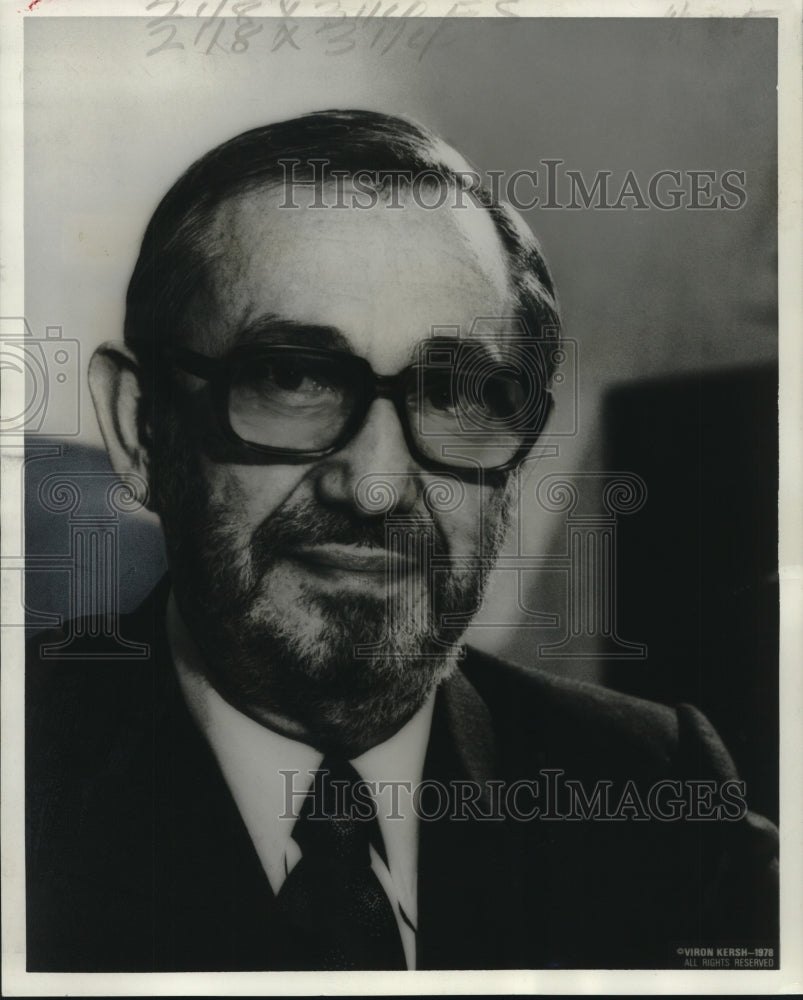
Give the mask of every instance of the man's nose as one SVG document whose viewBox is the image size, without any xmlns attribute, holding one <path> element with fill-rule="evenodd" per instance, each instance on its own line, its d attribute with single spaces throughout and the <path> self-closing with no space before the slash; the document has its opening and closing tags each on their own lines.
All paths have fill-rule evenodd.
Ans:
<svg viewBox="0 0 803 1000">
<path fill-rule="evenodd" d="M 411 455 L 406 443 L 402 426 L 393 404 L 389 400 L 376 399 L 372 404 L 363 424 L 355 436 L 344 448 L 320 462 L 317 471 L 316 487 L 319 499 L 327 504 L 348 505 L 367 516 L 381 514 L 391 511 L 400 512 L 411 511 L 420 497 L 423 485 L 421 477 L 423 471 Z"/>
</svg>

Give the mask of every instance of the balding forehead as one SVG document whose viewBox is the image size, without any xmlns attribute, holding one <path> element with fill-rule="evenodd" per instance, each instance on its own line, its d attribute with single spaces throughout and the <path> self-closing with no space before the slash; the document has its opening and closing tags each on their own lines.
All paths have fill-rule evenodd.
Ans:
<svg viewBox="0 0 803 1000">
<path fill-rule="evenodd" d="M 315 235 L 331 244 L 355 234 L 362 232 L 376 245 L 383 244 L 390 250 L 400 229 L 412 225 L 431 235 L 437 233 L 445 258 L 460 256 L 465 264 L 490 281 L 507 296 L 510 291 L 510 270 L 505 249 L 490 213 L 468 199 L 449 196 L 443 205 L 433 208 L 424 207 L 413 199 L 409 190 L 400 190 L 398 201 L 400 207 L 392 207 L 389 198 L 381 196 L 371 208 L 352 207 L 350 200 L 353 190 L 348 180 L 343 185 L 340 196 L 349 207 L 338 206 L 333 183 L 328 182 L 323 186 L 325 208 L 310 207 L 316 198 L 315 189 L 299 186 L 292 193 L 296 208 L 288 205 L 284 186 L 265 187 L 231 197 L 216 208 L 210 227 L 214 243 L 235 266 L 245 262 L 254 246 L 261 243 L 267 233 L 274 235 L 277 253 L 298 238 L 299 229 L 304 229 L 304 239 Z"/>
<path fill-rule="evenodd" d="M 264 317 L 283 318 L 293 325 L 337 330 L 351 351 L 369 360 L 379 374 L 392 374 L 409 361 L 419 343 L 431 336 L 434 328 L 457 327 L 466 335 L 479 317 L 512 315 L 515 309 L 503 247 L 489 214 L 480 206 L 425 208 L 406 197 L 398 209 L 382 202 L 369 209 L 311 208 L 314 192 L 301 190 L 296 197 L 298 208 L 281 208 L 274 192 L 262 190 L 233 198 L 219 206 L 212 222 L 213 257 L 205 286 L 211 300 L 191 318 L 192 337 L 198 349 L 219 355 L 260 327 Z"/>
</svg>

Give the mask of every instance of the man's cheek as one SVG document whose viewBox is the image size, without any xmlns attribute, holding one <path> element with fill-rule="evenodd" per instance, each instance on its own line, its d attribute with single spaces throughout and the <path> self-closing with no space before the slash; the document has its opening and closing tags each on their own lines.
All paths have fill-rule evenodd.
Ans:
<svg viewBox="0 0 803 1000">
<path fill-rule="evenodd" d="M 495 538 L 504 519 L 505 502 L 503 493 L 499 490 L 469 484 L 465 486 L 459 502 L 451 510 L 436 515 L 440 528 L 447 541 L 450 555 L 467 557 L 483 555 L 489 539 Z"/>
<path fill-rule="evenodd" d="M 252 533 L 261 524 L 295 492 L 304 475 L 306 466 L 259 465 L 249 466 L 205 462 L 205 474 L 212 502 L 217 509 L 230 512 L 232 523 L 239 523 L 249 527 Z"/>
</svg>

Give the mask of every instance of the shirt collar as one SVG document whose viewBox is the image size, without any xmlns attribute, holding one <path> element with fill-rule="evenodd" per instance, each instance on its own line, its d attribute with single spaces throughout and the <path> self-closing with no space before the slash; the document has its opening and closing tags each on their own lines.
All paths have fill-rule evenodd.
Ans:
<svg viewBox="0 0 803 1000">
<path fill-rule="evenodd" d="M 276 894 L 288 872 L 288 847 L 298 810 L 324 755 L 305 743 L 284 736 L 253 720 L 230 705 L 208 681 L 200 667 L 202 655 L 187 630 L 171 592 L 167 610 L 167 634 L 183 695 L 193 718 L 210 745 L 242 817 L 273 890 Z M 400 903 L 414 924 L 417 920 L 417 876 L 418 824 L 411 794 L 422 777 L 434 702 L 434 691 L 417 713 L 396 734 L 351 761 L 360 776 L 377 791 L 378 818 L 387 854 L 388 869 Z"/>
<path fill-rule="evenodd" d="M 377 745 L 352 761 L 354 767 L 363 779 L 377 789 L 378 820 L 388 859 L 388 866 L 402 907 L 413 923 L 417 924 L 417 891 L 418 823 L 413 804 L 413 791 L 422 778 L 434 703 L 434 691 L 416 714 L 389 739 Z"/>
</svg>

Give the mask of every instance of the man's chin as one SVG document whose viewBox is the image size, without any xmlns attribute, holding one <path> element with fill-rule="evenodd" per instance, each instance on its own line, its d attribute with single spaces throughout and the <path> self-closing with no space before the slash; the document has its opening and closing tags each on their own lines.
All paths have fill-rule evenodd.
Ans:
<svg viewBox="0 0 803 1000">
<path fill-rule="evenodd" d="M 335 574 L 319 573 L 277 557 L 250 589 L 230 585 L 207 595 L 194 608 L 192 632 L 202 638 L 210 680 L 232 703 L 261 721 L 280 715 L 301 725 L 312 743 L 340 741 L 349 746 L 367 745 L 375 735 L 389 732 L 406 722 L 454 667 L 461 629 L 440 630 L 431 603 L 437 604 L 445 612 L 463 610 L 473 605 L 473 594 L 464 593 L 455 579 L 446 593 L 432 597 L 412 575 L 401 574 L 402 586 L 390 591 L 383 580 L 369 585 L 365 571 L 357 570 L 356 581 L 343 579 L 350 574 L 335 566 Z"/>
<path fill-rule="evenodd" d="M 345 560 L 278 558 L 262 578 L 256 592 L 252 593 L 246 617 L 247 629 L 263 633 L 267 647 L 278 640 L 291 649 L 320 676 L 330 673 L 329 664 L 341 663 L 340 676 L 350 663 L 372 658 L 366 649 L 387 650 L 396 658 L 415 660 L 430 646 L 436 630 L 430 584 L 418 570 L 404 566 L 389 567 L 370 556 L 352 566 Z M 441 650 L 442 644 L 435 641 L 435 653 Z"/>
<path fill-rule="evenodd" d="M 371 732 L 382 733 L 398 728 L 423 704 L 427 697 L 455 666 L 457 634 L 443 639 L 421 630 L 413 619 L 405 622 L 405 627 L 389 626 L 386 600 L 339 592 L 333 594 L 316 589 L 292 609 L 279 613 L 269 593 L 251 605 L 245 620 L 229 631 L 229 649 L 217 661 L 213 681 L 230 699 L 258 719 L 279 713 L 300 723 L 317 743 L 341 740 L 348 746 L 370 742 Z"/>
<path fill-rule="evenodd" d="M 293 721 L 298 739 L 323 748 L 336 748 L 353 756 L 384 739 L 411 718 L 456 664 L 456 649 L 445 645 L 437 650 L 423 650 L 421 642 L 410 636 L 383 636 L 376 630 L 358 634 L 344 623 L 330 624 L 320 634 L 294 634 L 286 622 L 278 634 L 271 629 L 255 628 L 251 625 L 234 659 L 223 665 L 213 682 L 236 707 L 271 727 L 276 717 Z"/>
<path fill-rule="evenodd" d="M 284 606 L 269 593 L 252 605 L 242 634 L 252 653 L 257 646 L 269 660 L 276 656 L 281 662 L 284 676 L 307 676 L 319 683 L 373 686 L 380 684 L 383 677 L 405 677 L 452 653 L 457 634 L 442 639 L 432 630 L 430 610 L 416 602 L 414 608 L 365 592 L 360 586 L 355 592 L 339 585 L 330 587 L 308 587 L 293 601 Z"/>
</svg>

